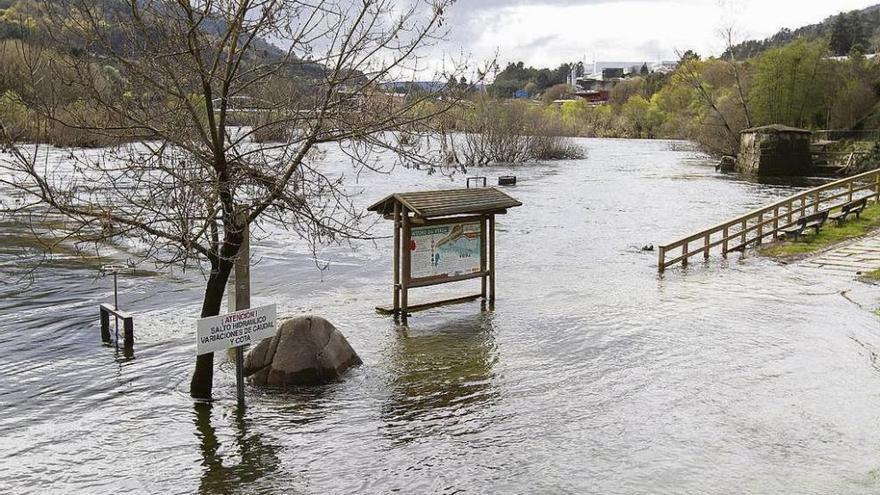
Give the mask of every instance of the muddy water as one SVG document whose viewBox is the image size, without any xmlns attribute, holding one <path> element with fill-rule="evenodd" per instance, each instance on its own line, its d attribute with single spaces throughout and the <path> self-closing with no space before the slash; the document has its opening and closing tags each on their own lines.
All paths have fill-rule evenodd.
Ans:
<svg viewBox="0 0 880 495">
<path fill-rule="evenodd" d="M 347 336 L 366 363 L 341 382 L 324 387 L 283 392 L 248 389 L 248 412 L 236 414 L 233 369 L 228 363 L 217 364 L 214 406 L 195 407 L 186 392 L 195 354 L 194 330 L 203 280 L 194 272 L 121 277 L 120 304 L 136 314 L 136 345 L 133 359 L 100 344 L 97 305 L 112 298 L 112 280 L 100 277 L 93 265 L 61 253 L 29 276 L 26 262 L 38 255 L 22 226 L 8 221 L 0 227 L 0 488 L 3 493 L 796 493 L 876 493 L 880 488 L 880 378 L 875 357 L 880 341 L 875 292 L 854 282 L 754 258 L 675 269 L 658 278 L 654 253 L 640 250 L 790 193 L 798 186 L 758 184 L 715 175 L 709 160 L 674 143 L 655 141 L 585 140 L 587 159 L 527 167 L 478 170 L 491 178 L 513 172 L 520 184 L 508 190 L 526 205 L 498 219 L 498 301 L 493 313 L 481 313 L 477 303 L 421 313 L 404 329 L 371 309 L 390 301 L 390 239 L 322 249 L 317 256 L 331 266 L 319 272 L 309 248 L 282 231 L 273 231 L 252 248 L 260 260 L 253 271 L 254 304 L 277 303 L 281 316 L 310 312 L 330 318 Z M 364 206 L 392 191 L 463 186 L 463 180 L 400 169 L 389 175 L 358 175 L 331 150 L 327 167 L 350 176 L 349 185 Z M 412 295 L 417 301 L 435 294 L 425 289 Z M 389 226 L 380 222 L 374 233 L 390 234 Z"/>
</svg>

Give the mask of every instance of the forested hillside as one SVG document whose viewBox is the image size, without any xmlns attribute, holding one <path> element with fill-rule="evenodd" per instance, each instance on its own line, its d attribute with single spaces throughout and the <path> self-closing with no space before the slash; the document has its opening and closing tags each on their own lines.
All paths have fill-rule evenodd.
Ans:
<svg viewBox="0 0 880 495">
<path fill-rule="evenodd" d="M 34 0 L 0 0 L 0 40 L 20 40 L 24 42 L 34 42 L 51 35 L 56 40 L 62 38 L 61 33 L 44 33 L 39 27 L 45 24 L 45 6 L 42 2 Z M 290 76 L 307 77 L 320 77 L 323 73 L 323 68 L 318 64 L 296 59 L 291 59 L 286 70 Z M 267 41 L 259 38 L 252 41 L 251 56 L 263 59 L 279 59 L 285 57 L 285 52 Z M 132 13 L 124 0 L 105 0 L 101 2 L 101 9 L 111 18 L 117 18 L 123 21 L 127 20 Z M 201 29 L 210 36 L 226 32 L 225 21 L 220 16 L 206 19 L 201 25 Z M 113 49 L 119 50 L 125 48 L 124 44 L 129 36 L 125 33 L 120 32 L 115 24 L 108 24 L 109 38 L 113 43 Z M 57 50 L 73 54 L 86 48 L 77 44 L 76 40 L 69 38 L 64 40 L 66 46 L 54 45 Z M 74 3 L 69 0 L 65 2 L 49 2 L 56 15 L 63 14 L 71 9 L 66 6 Z M 100 47 L 90 46 L 91 50 L 100 50 Z"/>
<path fill-rule="evenodd" d="M 742 59 L 755 56 L 769 49 L 782 46 L 796 39 L 804 39 L 809 41 L 826 40 L 833 55 L 838 56 L 848 55 L 854 50 L 864 53 L 874 53 L 880 50 L 880 4 L 863 9 L 846 12 L 828 18 L 821 23 L 805 26 L 793 30 L 785 28 L 770 37 L 762 40 L 749 40 L 731 47 L 735 57 Z M 729 57 L 730 50 L 724 54 Z"/>
</svg>

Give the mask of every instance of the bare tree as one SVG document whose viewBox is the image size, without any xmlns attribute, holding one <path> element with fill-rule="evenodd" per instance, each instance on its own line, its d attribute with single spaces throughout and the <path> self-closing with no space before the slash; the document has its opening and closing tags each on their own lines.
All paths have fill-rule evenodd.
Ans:
<svg viewBox="0 0 880 495">
<path fill-rule="evenodd" d="M 720 109 L 718 101 L 711 89 L 704 81 L 701 70 L 703 64 L 700 60 L 683 56 L 686 54 L 678 53 L 680 61 L 675 76 L 680 82 L 694 90 L 699 102 L 710 110 L 712 115 L 717 119 L 717 123 L 711 122 L 703 123 L 707 125 L 711 125 L 723 128 L 726 151 L 736 149 L 739 141 L 739 136 L 725 113 Z"/>
<path fill-rule="evenodd" d="M 207 277 L 201 317 L 216 315 L 247 225 L 275 221 L 313 243 L 365 235 L 357 211 L 337 180 L 324 175 L 314 153 L 322 143 L 337 143 L 357 163 L 372 167 L 374 153 L 393 152 L 400 162 L 427 159 L 422 148 L 401 145 L 393 131 L 404 128 L 410 133 L 428 133 L 434 117 L 456 103 L 435 94 L 403 98 L 383 92 L 380 82 L 422 70 L 421 52 L 444 36 L 443 14 L 455 0 L 208 0 L 44 0 L 38 12 L 38 29 L 32 34 L 16 93 L 30 110 L 57 127 L 85 132 L 123 143 L 96 154 L 75 153 L 61 164 L 52 162 L 45 147 L 17 144 L 0 117 L 0 128 L 10 152 L 0 166 L 0 183 L 15 192 L 19 202 L 0 206 L 6 213 L 39 212 L 62 219 L 65 235 L 79 242 L 107 243 L 123 239 L 136 242 L 144 258 L 166 265 L 202 267 Z M 214 355 L 198 356 L 190 387 L 193 398 L 211 398 Z M 253 139 L 269 132 L 277 139 L 269 142 Z M 430 111 L 412 111 L 430 99 Z"/>
<path fill-rule="evenodd" d="M 739 101 L 746 119 L 746 127 L 749 128 L 753 127 L 752 118 L 742 73 L 739 62 L 736 57 L 735 49 L 736 43 L 736 30 L 735 26 L 731 24 L 723 28 L 720 33 L 726 45 L 726 51 L 728 54 L 731 71 L 733 75 Z"/>
</svg>

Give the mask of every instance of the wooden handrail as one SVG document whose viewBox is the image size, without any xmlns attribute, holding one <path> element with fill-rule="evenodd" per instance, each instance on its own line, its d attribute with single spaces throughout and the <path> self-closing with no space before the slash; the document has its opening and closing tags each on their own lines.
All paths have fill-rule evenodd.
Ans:
<svg viewBox="0 0 880 495">
<path fill-rule="evenodd" d="M 668 267 L 680 262 L 685 265 L 692 256 L 702 254 L 708 259 L 712 249 L 721 246 L 721 255 L 726 257 L 727 253 L 733 251 L 743 251 L 749 246 L 763 243 L 768 237 L 776 239 L 780 231 L 797 223 L 797 219 L 824 209 L 831 210 L 853 200 L 855 195 L 867 190 L 871 193 L 863 196 L 880 202 L 880 168 L 871 171 L 846 178 L 804 191 L 666 244 L 658 246 L 658 268 L 661 273 Z M 697 241 L 702 241 L 698 247 L 688 245 Z M 739 242 L 731 247 L 730 241 Z M 676 256 L 667 260 L 668 255 Z M 822 195 L 830 191 L 834 194 Z"/>
</svg>

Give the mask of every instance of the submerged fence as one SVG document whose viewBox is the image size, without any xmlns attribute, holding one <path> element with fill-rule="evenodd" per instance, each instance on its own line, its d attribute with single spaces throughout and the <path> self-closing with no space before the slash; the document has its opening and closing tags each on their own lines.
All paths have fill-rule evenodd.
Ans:
<svg viewBox="0 0 880 495">
<path fill-rule="evenodd" d="M 658 269 L 662 273 L 667 267 L 680 263 L 685 266 L 691 257 L 702 255 L 707 260 L 714 251 L 724 257 L 731 251 L 743 251 L 749 247 L 760 245 L 768 239 L 775 240 L 778 236 L 780 231 L 796 224 L 799 218 L 824 210 L 833 210 L 851 201 L 865 197 L 875 201 L 880 200 L 880 169 L 871 171 L 843 179 L 799 193 L 743 215 L 659 247 Z"/>
</svg>

